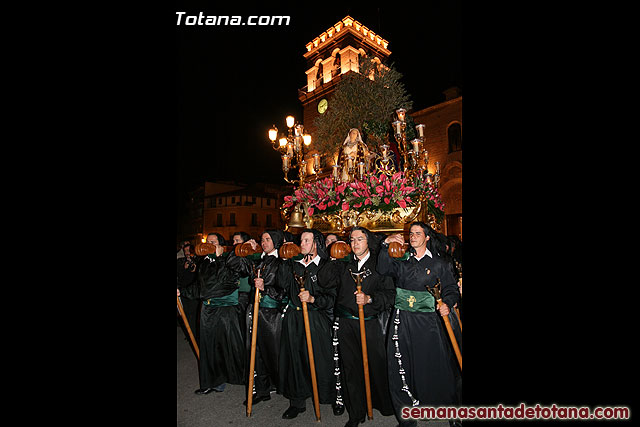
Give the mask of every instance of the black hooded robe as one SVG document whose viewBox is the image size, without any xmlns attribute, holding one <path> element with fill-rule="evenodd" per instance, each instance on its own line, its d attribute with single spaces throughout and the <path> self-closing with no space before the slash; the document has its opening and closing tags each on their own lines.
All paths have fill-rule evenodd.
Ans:
<svg viewBox="0 0 640 427">
<path fill-rule="evenodd" d="M 430 312 L 416 312 L 398 308 L 402 306 L 397 288 L 397 295 L 388 333 L 387 348 L 387 357 L 389 384 L 392 401 L 397 418 L 401 424 L 408 421 L 401 418 L 402 407 L 423 406 L 454 406 L 460 403 L 458 391 L 461 381 L 460 371 L 447 334 L 437 309 Z M 442 259 L 433 254 L 433 258 L 426 254 L 419 261 L 412 255 L 407 258 L 392 259 L 388 254 L 388 244 L 383 244 L 378 256 L 377 269 L 379 273 L 393 277 L 397 287 L 401 290 L 422 292 L 426 290 L 426 285 L 433 287 L 440 279 L 442 300 L 451 308 L 459 299 L 458 289 L 450 269 Z"/>
<path fill-rule="evenodd" d="M 350 254 L 342 260 L 334 261 L 338 269 L 339 279 L 338 292 L 334 313 L 338 319 L 338 342 L 340 350 L 341 371 L 343 380 L 341 390 L 350 421 L 364 419 L 367 410 L 366 399 L 358 306 L 355 301 L 356 284 L 350 272 L 362 273 L 362 292 L 372 297 L 372 303 L 363 305 L 364 313 L 372 407 L 379 410 L 382 415 L 390 415 L 394 413 L 390 397 L 387 371 L 387 360 L 384 334 L 377 316 L 393 305 L 395 298 L 395 287 L 391 278 L 379 274 L 376 270 L 377 257 L 372 252 L 359 270 L 354 254 Z"/>
<path fill-rule="evenodd" d="M 200 310 L 201 301 L 197 298 L 191 298 L 186 295 L 192 295 L 188 289 L 195 285 L 197 274 L 189 267 L 185 268 L 184 266 L 187 261 L 187 258 L 183 257 L 178 259 L 177 264 L 177 286 L 181 293 L 181 301 L 185 315 L 187 318 L 188 324 L 193 334 L 197 344 L 199 344 L 199 324 L 198 317 Z M 192 349 L 193 345 L 191 341 L 188 337 L 188 333 L 185 326 L 182 325 L 185 335 Z"/>
<path fill-rule="evenodd" d="M 314 303 L 307 303 L 319 398 L 320 404 L 329 404 L 334 402 L 336 393 L 334 375 L 331 320 L 330 311 L 333 307 L 336 295 L 337 279 L 334 266 L 328 259 L 322 234 L 314 230 L 314 239 L 321 257 L 318 266 L 313 261 L 306 267 L 295 259 L 283 260 L 279 268 L 276 283 L 285 290 L 289 301 L 284 311 L 280 344 L 279 366 L 280 388 L 284 397 L 290 400 L 291 405 L 297 407 L 305 407 L 305 400 L 313 395 L 305 328 L 301 301 L 298 296 L 300 288 L 294 277 L 294 272 L 300 276 L 305 275 L 305 287 L 315 299 Z"/>
<path fill-rule="evenodd" d="M 260 270 L 260 277 L 264 279 L 264 290 L 260 294 L 260 301 L 258 315 L 255 364 L 254 371 L 254 396 L 259 397 L 270 395 L 270 390 L 274 389 L 279 392 L 279 350 L 282 325 L 282 312 L 284 304 L 285 291 L 280 287 L 276 286 L 276 277 L 281 260 L 275 255 L 265 255 L 255 259 L 255 270 Z M 252 286 L 250 293 L 250 303 L 247 309 L 246 318 L 246 329 L 247 373 L 250 366 L 251 347 L 255 294 L 256 290 L 253 279 L 257 277 L 255 273 L 251 275 L 249 282 Z M 276 250 L 283 244 L 283 233 L 276 231 L 266 231 L 270 234 Z"/>
<path fill-rule="evenodd" d="M 239 320 L 242 307 L 238 303 L 238 280 L 241 275 L 248 275 L 250 271 L 250 262 L 244 258 L 238 257 L 233 253 L 225 253 L 219 257 L 212 254 L 202 257 L 198 257 L 198 275 L 197 282 L 198 286 L 193 288 L 198 293 L 197 297 L 203 301 L 202 305 L 200 323 L 200 352 L 199 377 L 201 389 L 213 388 L 225 383 L 240 385 L 244 384 L 246 380 L 244 361 L 245 357 L 244 338 Z"/>
</svg>

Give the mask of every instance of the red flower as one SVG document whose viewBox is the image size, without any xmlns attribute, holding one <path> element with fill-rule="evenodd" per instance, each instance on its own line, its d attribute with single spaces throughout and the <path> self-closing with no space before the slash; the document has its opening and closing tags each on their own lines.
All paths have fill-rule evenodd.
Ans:
<svg viewBox="0 0 640 427">
<path fill-rule="evenodd" d="M 349 210 L 349 206 L 348 202 L 344 202 L 342 205 L 342 210 L 345 211 Z"/>
</svg>

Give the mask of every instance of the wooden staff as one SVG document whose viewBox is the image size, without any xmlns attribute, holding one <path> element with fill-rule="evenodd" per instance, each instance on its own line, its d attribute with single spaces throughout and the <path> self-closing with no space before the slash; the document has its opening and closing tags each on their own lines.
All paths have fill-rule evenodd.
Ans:
<svg viewBox="0 0 640 427">
<path fill-rule="evenodd" d="M 247 402 L 247 417 L 251 416 L 252 409 L 253 391 L 254 377 L 255 361 L 257 341 L 257 335 L 258 317 L 260 294 L 258 288 L 255 288 L 255 295 L 253 313 L 252 338 L 251 339 L 251 352 L 250 361 L 249 378 Z M 257 277 L 260 278 L 260 268 L 257 271 Z"/>
<path fill-rule="evenodd" d="M 457 315 L 459 327 L 460 327 L 460 331 L 462 330 L 460 314 L 459 308 L 457 307 L 457 303 L 454 307 L 455 311 Z M 462 278 L 460 278 L 459 280 L 460 286 L 462 282 Z"/>
<path fill-rule="evenodd" d="M 448 316 L 440 316 L 443 318 L 450 340 L 458 361 L 461 370 L 462 372 L 462 358 L 461 353 L 454 335 Z M 426 287 L 429 292 L 433 295 L 437 302 L 437 306 L 438 310 L 443 303 L 441 297 L 440 283 L 439 282 L 432 288 Z"/>
<path fill-rule="evenodd" d="M 307 304 L 306 302 L 302 302 L 303 315 L 306 337 L 309 360 L 310 370 L 312 383 L 314 403 L 315 412 L 317 421 L 321 421 L 321 417 L 319 403 L 319 398 L 317 384 L 315 365 L 313 351 L 310 329 Z M 304 284 L 304 276 L 298 276 L 294 274 L 300 286 L 300 292 L 305 291 Z"/>
<path fill-rule="evenodd" d="M 363 305 L 358 305 L 359 318 L 363 363 L 367 409 L 368 420 L 373 420 L 372 406 L 369 371 L 368 355 L 365 331 L 365 325 Z M 359 274 L 357 277 L 358 286 L 357 284 L 357 292 L 361 294 L 361 285 L 359 284 L 361 279 Z"/>
<path fill-rule="evenodd" d="M 197 359 L 199 360 L 199 349 L 196 343 L 195 339 L 188 322 L 185 313 L 179 296 L 177 296 L 177 305 L 185 326 L 194 348 L 196 352 Z"/>
<path fill-rule="evenodd" d="M 462 360 L 461 353 L 454 335 L 448 316 L 440 316 L 443 318 L 448 334 L 459 364 L 461 370 L 462 372 Z M 442 304 L 442 299 L 437 299 L 437 304 L 438 310 Z"/>
</svg>

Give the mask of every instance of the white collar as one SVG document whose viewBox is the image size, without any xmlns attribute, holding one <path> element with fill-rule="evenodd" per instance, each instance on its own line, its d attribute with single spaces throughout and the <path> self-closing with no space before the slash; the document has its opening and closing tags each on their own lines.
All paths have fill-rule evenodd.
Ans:
<svg viewBox="0 0 640 427">
<path fill-rule="evenodd" d="M 360 260 L 358 259 L 358 271 L 361 269 L 363 264 L 369 259 L 371 253 L 370 249 L 365 256 Z M 354 259 L 355 257 L 357 260 L 357 258 L 354 254 Z"/>
<path fill-rule="evenodd" d="M 319 266 L 320 259 L 319 255 L 316 255 L 308 264 L 304 263 L 304 258 L 301 259 L 297 261 L 306 267 L 308 267 L 312 262 Z"/>
<path fill-rule="evenodd" d="M 264 259 L 265 256 L 276 256 L 274 257 L 279 258 L 278 254 L 278 250 L 276 249 L 274 249 L 271 253 L 267 254 L 266 255 L 264 251 L 263 254 L 262 252 L 261 259 Z"/>
<path fill-rule="evenodd" d="M 426 248 L 425 247 L 425 252 L 422 257 L 418 258 L 416 254 L 414 254 L 414 256 L 418 262 L 419 261 L 426 255 L 427 255 L 431 258 L 433 258 L 432 253 Z"/>
</svg>

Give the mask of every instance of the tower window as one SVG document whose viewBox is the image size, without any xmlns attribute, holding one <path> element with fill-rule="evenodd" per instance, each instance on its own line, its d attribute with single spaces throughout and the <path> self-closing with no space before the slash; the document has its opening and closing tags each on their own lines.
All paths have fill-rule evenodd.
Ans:
<svg viewBox="0 0 640 427">
<path fill-rule="evenodd" d="M 458 123 L 452 123 L 447 130 L 449 150 L 449 153 L 462 150 L 462 146 L 461 125 Z"/>
</svg>

